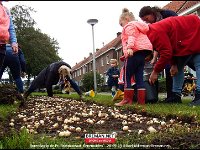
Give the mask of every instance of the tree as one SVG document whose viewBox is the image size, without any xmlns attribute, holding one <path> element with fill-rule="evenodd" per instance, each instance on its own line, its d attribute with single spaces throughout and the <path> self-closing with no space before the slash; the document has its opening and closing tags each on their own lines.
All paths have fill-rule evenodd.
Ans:
<svg viewBox="0 0 200 150">
<path fill-rule="evenodd" d="M 22 5 L 22 6 L 17 5 L 11 8 L 11 13 L 13 17 L 13 22 L 15 26 L 15 31 L 16 29 L 18 43 L 21 45 L 26 61 L 27 65 L 27 67 L 28 81 L 32 77 L 36 76 L 42 69 L 46 67 L 51 63 L 57 61 L 62 59 L 58 56 L 58 50 L 59 48 L 58 43 L 55 38 L 51 38 L 46 34 L 41 32 L 40 29 L 37 29 L 34 27 L 36 24 L 35 20 L 31 17 L 31 13 L 35 13 L 36 12 L 33 8 Z"/>
<path fill-rule="evenodd" d="M 93 72 L 89 72 L 89 73 L 84 74 L 83 79 L 80 81 L 82 81 L 84 90 L 87 91 L 94 89 L 94 73 Z M 97 83 L 97 90 L 98 88 L 98 87 L 103 85 L 103 81 L 104 81 L 100 74 L 98 73 L 96 73 Z"/>
</svg>

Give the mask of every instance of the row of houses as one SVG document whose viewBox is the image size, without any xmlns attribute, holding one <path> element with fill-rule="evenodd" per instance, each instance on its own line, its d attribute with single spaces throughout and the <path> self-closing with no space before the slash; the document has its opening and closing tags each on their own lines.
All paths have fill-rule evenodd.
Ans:
<svg viewBox="0 0 200 150">
<path fill-rule="evenodd" d="M 109 61 L 113 58 L 118 60 L 119 64 L 119 68 L 121 68 L 122 64 L 122 63 L 119 59 L 122 55 L 121 34 L 119 31 L 116 35 L 116 38 L 102 47 L 101 49 L 97 49 L 95 53 L 96 72 L 98 72 L 104 79 L 104 84 L 106 84 L 107 79 L 106 72 L 110 66 Z M 169 9 L 175 11 L 178 15 L 182 15 L 195 14 L 199 16 L 200 16 L 200 1 L 172 1 L 162 8 L 165 9 Z M 77 83 L 80 87 L 82 85 L 81 80 L 83 78 L 84 74 L 89 72 L 92 71 L 93 71 L 93 55 L 91 52 L 87 58 L 86 57 L 81 61 L 77 63 L 76 64 L 76 65 L 72 67 L 72 76 L 75 81 L 77 81 Z"/>
</svg>

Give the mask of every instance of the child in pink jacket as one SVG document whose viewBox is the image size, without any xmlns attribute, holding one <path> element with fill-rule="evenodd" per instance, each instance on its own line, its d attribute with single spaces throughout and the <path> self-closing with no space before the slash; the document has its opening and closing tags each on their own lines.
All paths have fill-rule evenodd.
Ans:
<svg viewBox="0 0 200 150">
<path fill-rule="evenodd" d="M 117 106 L 122 106 L 125 104 L 132 104 L 132 102 L 134 94 L 134 89 L 132 89 L 131 84 L 131 77 L 134 76 L 135 78 L 138 97 L 138 103 L 141 104 L 145 104 L 146 90 L 144 87 L 143 74 L 144 66 L 145 62 L 145 58 L 152 53 L 153 50 L 152 45 L 146 34 L 149 29 L 148 25 L 145 23 L 137 21 L 135 21 L 134 15 L 126 8 L 124 8 L 120 17 L 119 22 L 120 24 L 123 28 L 121 36 L 122 43 L 124 56 L 125 56 L 125 61 L 124 65 L 125 69 L 125 74 L 124 97 L 122 101 L 118 103 L 114 104 Z"/>
</svg>

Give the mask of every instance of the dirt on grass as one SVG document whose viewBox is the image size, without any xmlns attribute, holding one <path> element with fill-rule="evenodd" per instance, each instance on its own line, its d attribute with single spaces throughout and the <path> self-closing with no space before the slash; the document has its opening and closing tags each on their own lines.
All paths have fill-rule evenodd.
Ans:
<svg viewBox="0 0 200 150">
<path fill-rule="evenodd" d="M 0 124 L 1 136 L 3 136 L 7 133 L 13 128 L 19 131 L 25 128 L 29 133 L 36 134 L 45 134 L 51 137 L 56 137 L 61 136 L 65 138 L 84 138 L 87 133 L 91 134 L 96 133 L 109 134 L 113 134 L 119 139 L 127 138 L 127 136 L 133 137 L 143 135 L 150 135 L 151 133 L 155 134 L 159 133 L 164 136 L 159 136 L 159 138 L 154 138 L 151 142 L 151 144 L 156 145 L 166 145 L 170 148 L 200 148 L 199 142 L 200 144 L 199 124 L 194 118 L 185 116 L 181 117 L 178 117 L 174 115 L 170 115 L 165 117 L 161 117 L 157 115 L 148 114 L 147 112 L 139 113 L 135 110 L 123 110 L 117 107 L 110 107 L 97 104 L 90 102 L 86 102 L 81 100 L 77 100 L 60 98 L 52 98 L 44 96 L 38 97 L 30 97 L 28 101 L 26 106 L 13 113 L 4 124 Z M 170 134 L 177 130 L 184 131 L 184 134 L 180 134 L 174 135 Z M 142 142 L 137 144 L 147 144 L 146 141 L 140 141 Z"/>
</svg>

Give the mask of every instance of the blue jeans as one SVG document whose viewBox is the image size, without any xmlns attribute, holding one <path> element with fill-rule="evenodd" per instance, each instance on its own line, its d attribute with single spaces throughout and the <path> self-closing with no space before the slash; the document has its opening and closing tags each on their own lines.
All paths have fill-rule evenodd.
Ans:
<svg viewBox="0 0 200 150">
<path fill-rule="evenodd" d="M 181 93 L 182 89 L 182 87 L 184 80 L 184 66 L 187 65 L 192 69 L 195 71 L 196 71 L 197 80 L 196 89 L 198 91 L 200 91 L 200 54 L 194 54 L 192 55 L 180 57 L 177 57 L 176 60 L 177 65 L 178 69 L 178 73 L 173 77 L 173 87 L 172 91 L 177 93 Z"/>
<path fill-rule="evenodd" d="M 21 71 L 21 69 L 19 57 L 17 54 L 13 54 L 13 51 L 11 46 L 7 45 L 6 48 L 6 53 L 4 61 L 2 67 L 0 67 L 0 78 L 1 80 L 4 71 L 8 66 L 10 69 L 10 71 L 15 82 L 18 90 L 21 93 L 25 92 L 24 91 L 23 87 L 23 83 L 20 75 Z"/>
</svg>

